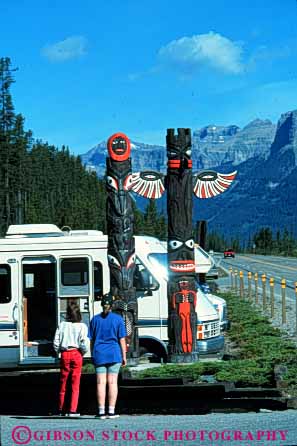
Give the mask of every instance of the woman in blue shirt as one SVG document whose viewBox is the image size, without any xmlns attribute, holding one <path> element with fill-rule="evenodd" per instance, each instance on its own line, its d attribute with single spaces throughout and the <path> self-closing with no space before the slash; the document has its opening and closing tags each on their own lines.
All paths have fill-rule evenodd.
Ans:
<svg viewBox="0 0 297 446">
<path fill-rule="evenodd" d="M 115 408 L 118 392 L 118 375 L 121 365 L 126 366 L 126 344 L 125 337 L 127 336 L 123 318 L 111 311 L 112 307 L 113 299 L 111 293 L 103 296 L 101 303 L 103 312 L 93 317 L 90 323 L 89 333 L 89 337 L 91 341 L 92 349 L 92 355 L 96 370 L 97 378 L 97 395 L 99 410 L 98 416 L 100 419 L 111 418 L 116 418 L 120 416 L 115 413 Z M 109 408 L 107 415 L 105 411 L 106 388 L 107 384 L 109 388 L 108 397 Z"/>
</svg>

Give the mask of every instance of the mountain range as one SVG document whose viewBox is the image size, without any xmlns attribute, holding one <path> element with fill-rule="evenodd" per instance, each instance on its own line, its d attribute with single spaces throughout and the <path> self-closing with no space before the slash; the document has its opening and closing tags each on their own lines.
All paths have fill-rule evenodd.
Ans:
<svg viewBox="0 0 297 446">
<path fill-rule="evenodd" d="M 192 141 L 192 151 L 193 169 L 196 170 L 206 169 L 230 163 L 235 166 L 244 161 L 255 156 L 267 156 L 269 149 L 274 137 L 276 126 L 268 120 L 255 120 L 242 129 L 234 125 L 227 126 L 227 127 L 211 125 L 207 126 L 193 132 Z M 166 171 L 167 159 L 165 146 L 152 145 L 131 141 L 131 153 L 134 172 L 146 170 L 155 170 L 165 173 Z M 103 177 L 105 172 L 107 151 L 107 142 L 103 141 L 81 156 L 82 161 L 87 169 L 96 171 L 99 177 Z"/>
<path fill-rule="evenodd" d="M 192 148 L 193 172 L 212 168 L 219 172 L 230 172 L 234 170 L 238 171 L 236 179 L 230 188 L 223 194 L 214 198 L 205 200 L 194 198 L 194 220 L 207 220 L 209 231 L 216 230 L 227 237 L 237 237 L 243 241 L 247 240 L 264 225 L 270 227 L 273 231 L 287 229 L 297 235 L 297 109 L 283 114 L 276 125 L 267 120 L 254 120 L 242 129 L 234 125 L 224 126 L 210 125 L 192 132 Z M 148 170 L 156 170 L 166 173 L 166 151 L 165 147 L 132 142 L 132 153 L 133 171 Z M 88 169 L 95 170 L 99 176 L 103 176 L 105 171 L 106 142 L 102 142 L 81 157 L 83 162 Z M 158 204 L 163 210 L 167 206 L 159 202 L 165 199 L 160 199 Z"/>
</svg>

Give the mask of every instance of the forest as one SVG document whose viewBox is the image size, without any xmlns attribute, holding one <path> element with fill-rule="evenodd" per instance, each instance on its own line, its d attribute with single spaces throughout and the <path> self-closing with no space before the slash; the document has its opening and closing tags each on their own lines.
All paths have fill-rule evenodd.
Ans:
<svg viewBox="0 0 297 446">
<path fill-rule="evenodd" d="M 73 155 L 67 145 L 58 148 L 33 136 L 33 130 L 25 130 L 25 116 L 15 111 L 11 92 L 17 69 L 12 67 L 11 60 L 6 57 L 0 59 L 0 236 L 4 235 L 9 225 L 15 224 L 52 223 L 59 227 L 68 226 L 73 229 L 95 229 L 105 231 L 106 193 L 104 180 L 98 178 L 95 172 L 86 170 L 79 156 Z M 255 234 L 250 236 L 247 244 L 243 246 L 239 238 L 225 239 L 224 235 L 208 231 L 206 238 L 206 249 L 221 251 L 230 246 L 237 252 L 252 252 L 262 254 L 297 255 L 297 242 L 288 230 L 273 234 L 270 228 L 260 228 Z M 163 239 L 167 238 L 167 225 L 165 216 L 158 211 L 154 200 L 149 200 L 143 213 L 134 203 L 134 231 L 136 235 L 145 234 Z M 200 241 L 197 232 L 194 236 L 196 242 Z"/>
<path fill-rule="evenodd" d="M 261 227 L 254 235 L 250 236 L 246 244 L 243 244 L 238 237 L 231 238 L 231 240 L 227 240 L 220 234 L 216 232 L 210 232 L 207 237 L 207 241 L 206 248 L 213 251 L 222 252 L 227 248 L 231 248 L 238 253 L 248 253 L 266 255 L 293 256 L 297 258 L 297 242 L 292 233 L 293 232 L 286 229 L 282 231 L 278 231 L 274 234 L 270 227 Z"/>
<path fill-rule="evenodd" d="M 15 224 L 50 223 L 55 224 L 59 227 L 68 226 L 73 229 L 96 229 L 105 231 L 106 195 L 104 181 L 99 179 L 95 173 L 86 170 L 81 161 L 80 157 L 72 154 L 70 148 L 66 145 L 59 148 L 47 142 L 34 138 L 33 131 L 25 129 L 25 118 L 22 114 L 15 111 L 11 90 L 14 82 L 17 69 L 12 67 L 11 60 L 6 57 L 0 59 L 0 236 L 4 235 L 9 225 Z M 164 217 L 159 215 L 154 202 L 149 202 L 143 214 L 135 207 L 135 231 L 137 235 L 144 231 L 148 234 L 166 237 L 166 226 Z"/>
</svg>

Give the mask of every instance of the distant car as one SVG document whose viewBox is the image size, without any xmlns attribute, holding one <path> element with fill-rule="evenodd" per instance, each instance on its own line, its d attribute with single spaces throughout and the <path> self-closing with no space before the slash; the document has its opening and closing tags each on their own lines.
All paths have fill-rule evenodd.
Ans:
<svg viewBox="0 0 297 446">
<path fill-rule="evenodd" d="M 224 252 L 224 258 L 232 257 L 233 258 L 235 257 L 235 253 L 233 249 L 226 249 Z"/>
</svg>

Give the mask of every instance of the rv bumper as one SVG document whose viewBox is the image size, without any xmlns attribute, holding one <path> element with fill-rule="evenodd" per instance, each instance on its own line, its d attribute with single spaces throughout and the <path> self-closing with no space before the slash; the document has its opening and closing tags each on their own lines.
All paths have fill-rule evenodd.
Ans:
<svg viewBox="0 0 297 446">
<path fill-rule="evenodd" d="M 224 336 L 221 336 L 221 335 L 216 337 L 204 340 L 198 340 L 198 350 L 199 354 L 203 355 L 204 354 L 212 354 L 221 352 L 224 348 Z"/>
</svg>

